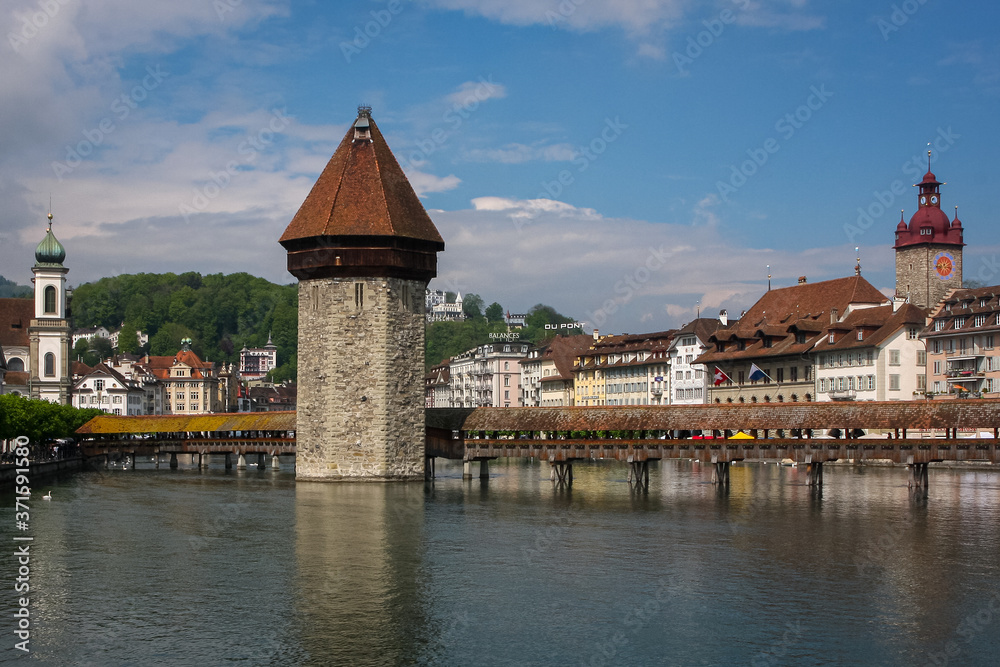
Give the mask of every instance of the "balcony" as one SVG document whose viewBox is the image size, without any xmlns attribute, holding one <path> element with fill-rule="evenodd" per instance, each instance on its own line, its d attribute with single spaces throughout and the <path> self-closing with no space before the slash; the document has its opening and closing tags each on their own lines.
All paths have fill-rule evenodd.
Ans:
<svg viewBox="0 0 1000 667">
<path fill-rule="evenodd" d="M 655 388 L 651 389 L 651 394 L 655 396 L 659 396 L 663 394 L 663 389 L 661 388 Z"/>
<path fill-rule="evenodd" d="M 960 369 L 955 369 L 947 371 L 947 376 L 949 380 L 953 379 L 965 379 L 970 380 L 981 379 L 985 377 L 984 372 L 971 368 L 964 368 Z"/>
<path fill-rule="evenodd" d="M 830 391 L 829 394 L 830 400 L 835 401 L 851 401 L 856 400 L 856 390 L 839 390 L 837 391 Z"/>
</svg>

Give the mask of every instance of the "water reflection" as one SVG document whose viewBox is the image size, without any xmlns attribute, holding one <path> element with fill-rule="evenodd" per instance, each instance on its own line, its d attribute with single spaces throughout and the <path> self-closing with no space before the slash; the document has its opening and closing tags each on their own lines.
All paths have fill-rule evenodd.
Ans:
<svg viewBox="0 0 1000 667">
<path fill-rule="evenodd" d="M 301 646 L 307 657 L 301 664 L 383 665 L 403 663 L 424 652 L 431 641 L 426 609 L 428 592 L 424 574 L 424 549 L 425 491 L 422 484 L 298 483 L 295 490 L 295 530 L 296 602 Z"/>
</svg>

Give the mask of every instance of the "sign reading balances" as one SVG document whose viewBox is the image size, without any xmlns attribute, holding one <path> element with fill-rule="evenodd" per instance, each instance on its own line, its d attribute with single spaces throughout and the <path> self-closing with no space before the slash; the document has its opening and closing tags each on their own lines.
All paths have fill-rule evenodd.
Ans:
<svg viewBox="0 0 1000 667">
<path fill-rule="evenodd" d="M 949 252 L 939 252 L 934 259 L 934 269 L 941 280 L 948 280 L 954 275 L 954 258 Z"/>
</svg>

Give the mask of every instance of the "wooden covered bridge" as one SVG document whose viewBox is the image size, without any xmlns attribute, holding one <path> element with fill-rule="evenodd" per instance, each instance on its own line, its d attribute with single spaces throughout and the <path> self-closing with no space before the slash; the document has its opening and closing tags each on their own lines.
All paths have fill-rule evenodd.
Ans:
<svg viewBox="0 0 1000 667">
<path fill-rule="evenodd" d="M 926 488 L 928 463 L 947 461 L 1000 463 L 1000 400 L 951 400 L 943 401 L 750 404 L 523 408 L 447 408 L 426 410 L 426 451 L 428 476 L 433 476 L 435 457 L 466 461 L 466 473 L 470 475 L 472 461 L 480 461 L 480 475 L 488 474 L 489 459 L 534 457 L 552 463 L 555 481 L 571 483 L 573 460 L 614 459 L 630 464 L 630 477 L 641 483 L 648 479 L 648 461 L 668 459 L 692 459 L 715 465 L 720 483 L 727 483 L 730 462 L 748 460 L 793 461 L 807 466 L 811 483 L 821 484 L 823 463 L 840 460 L 886 460 L 911 466 L 913 485 Z M 185 416 L 97 417 L 79 430 L 85 455 L 94 456 L 124 451 L 154 455 L 169 453 L 175 462 L 177 453 L 272 456 L 295 453 L 295 412 Z"/>
</svg>

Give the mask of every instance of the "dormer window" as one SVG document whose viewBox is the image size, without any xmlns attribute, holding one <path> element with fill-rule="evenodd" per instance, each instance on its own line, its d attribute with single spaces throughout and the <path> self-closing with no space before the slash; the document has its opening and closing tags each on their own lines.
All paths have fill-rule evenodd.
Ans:
<svg viewBox="0 0 1000 667">
<path fill-rule="evenodd" d="M 931 236 L 933 235 L 933 231 L 931 227 L 922 227 L 920 230 L 920 235 L 923 236 Z"/>
<path fill-rule="evenodd" d="M 966 317 L 956 317 L 954 321 L 954 328 L 956 329 L 964 327 L 966 322 Z"/>
<path fill-rule="evenodd" d="M 371 106 L 360 106 L 358 109 L 359 115 L 357 120 L 354 125 L 354 142 L 371 140 L 370 127 L 370 120 Z"/>
<path fill-rule="evenodd" d="M 802 344 L 806 343 L 806 336 L 805 332 L 796 332 L 795 339 L 797 344 Z"/>
<path fill-rule="evenodd" d="M 982 308 L 988 307 L 987 306 L 989 299 L 985 297 L 981 297 L 979 302 L 979 306 Z"/>
<path fill-rule="evenodd" d="M 862 341 L 863 339 L 863 331 L 861 330 L 860 329 L 857 333 L 857 339 L 858 341 Z"/>
<path fill-rule="evenodd" d="M 942 319 L 938 319 L 940 320 L 935 320 L 934 325 L 934 331 L 941 331 L 945 329 L 946 321 Z"/>
<path fill-rule="evenodd" d="M 830 344 L 834 344 L 835 342 L 835 334 L 831 333 L 828 338 L 828 343 Z"/>
</svg>

